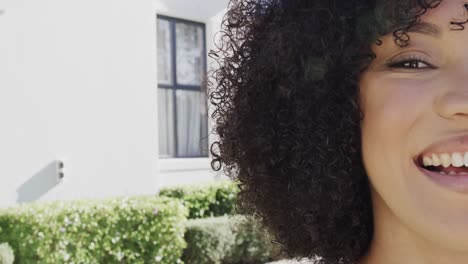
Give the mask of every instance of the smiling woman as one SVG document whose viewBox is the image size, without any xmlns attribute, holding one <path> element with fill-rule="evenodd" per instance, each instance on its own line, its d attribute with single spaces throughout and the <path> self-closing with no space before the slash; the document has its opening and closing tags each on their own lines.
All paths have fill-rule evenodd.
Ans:
<svg viewBox="0 0 468 264">
<path fill-rule="evenodd" d="M 411 45 L 401 48 L 384 38 L 382 46 L 372 46 L 377 57 L 360 77 L 360 105 L 365 117 L 361 122 L 363 160 L 370 182 L 374 216 L 374 238 L 365 263 L 468 263 L 468 257 L 468 202 L 468 178 L 463 157 L 468 150 L 468 49 L 468 33 L 458 30 L 463 24 L 455 21 L 466 21 L 468 5 L 458 1 L 442 1 L 437 8 L 429 10 L 421 19 L 421 24 L 410 31 Z"/>
<path fill-rule="evenodd" d="M 219 140 L 212 145 L 212 169 L 221 170 L 240 183 L 238 211 L 260 219 L 270 230 L 284 250 L 293 257 L 319 257 L 316 263 L 388 264 L 393 263 L 468 263 L 468 174 L 468 78 L 468 30 L 463 30 L 468 21 L 468 3 L 460 0 L 351 0 L 347 1 L 325 0 L 232 0 L 225 17 L 219 50 L 211 52 L 221 65 L 213 74 L 209 92 Z"/>
</svg>

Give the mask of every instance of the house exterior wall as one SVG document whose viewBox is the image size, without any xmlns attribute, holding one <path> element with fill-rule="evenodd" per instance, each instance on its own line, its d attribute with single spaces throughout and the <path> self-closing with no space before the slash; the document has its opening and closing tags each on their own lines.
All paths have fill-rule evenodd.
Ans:
<svg viewBox="0 0 468 264">
<path fill-rule="evenodd" d="M 207 11 L 187 10 L 183 3 L 198 2 L 199 10 L 214 4 L 209 1 L 170 0 L 158 1 L 104 0 L 97 1 L 87 0 L 0 0 L 0 96 L 0 207 L 9 206 L 19 202 L 99 198 L 123 195 L 154 194 L 161 186 L 215 179 L 209 168 L 209 158 L 192 161 L 165 160 L 161 163 L 158 158 L 156 39 L 156 13 L 205 22 L 210 32 L 216 31 L 211 23 L 211 18 L 222 11 L 222 6 L 215 10 Z M 58 181 L 56 171 L 57 159 L 64 162 L 64 178 Z M 212 33 L 208 33 L 207 38 L 209 44 Z"/>
</svg>

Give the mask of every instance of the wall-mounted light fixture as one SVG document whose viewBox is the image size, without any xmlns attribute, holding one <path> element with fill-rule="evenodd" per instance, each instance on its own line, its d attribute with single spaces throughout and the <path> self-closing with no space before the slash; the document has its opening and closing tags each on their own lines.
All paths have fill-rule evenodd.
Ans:
<svg viewBox="0 0 468 264">
<path fill-rule="evenodd" d="M 64 162 L 60 160 L 56 160 L 56 177 L 57 183 L 61 182 L 64 178 L 65 177 L 65 173 Z"/>
</svg>

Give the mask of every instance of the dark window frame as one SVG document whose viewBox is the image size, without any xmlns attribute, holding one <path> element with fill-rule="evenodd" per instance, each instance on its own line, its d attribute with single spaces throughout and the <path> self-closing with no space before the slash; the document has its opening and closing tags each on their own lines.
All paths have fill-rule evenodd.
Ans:
<svg viewBox="0 0 468 264">
<path fill-rule="evenodd" d="M 188 158 L 209 158 L 209 153 L 208 149 L 209 141 L 208 132 L 206 138 L 206 147 L 207 151 L 206 155 L 194 156 L 189 156 L 179 155 L 178 144 L 177 107 L 176 90 L 183 90 L 198 91 L 202 93 L 202 83 L 199 85 L 182 85 L 177 83 L 177 64 L 176 57 L 177 59 L 176 40 L 176 23 L 182 23 L 201 27 L 202 31 L 202 40 L 204 59 L 203 68 L 203 72 L 206 76 L 207 70 L 207 61 L 206 32 L 206 26 L 204 23 L 163 15 L 156 14 L 156 22 L 157 24 L 159 19 L 168 21 L 170 25 L 170 31 L 171 53 L 170 57 L 171 61 L 171 67 L 172 75 L 171 73 L 172 85 L 164 84 L 160 84 L 158 79 L 158 89 L 171 89 L 173 92 L 172 99 L 173 97 L 173 109 L 174 147 L 175 155 L 170 157 L 165 157 L 161 159 Z M 207 127 L 205 131 L 209 131 L 209 118 L 207 110 L 206 118 L 207 122 L 206 123 Z M 205 108 L 208 110 L 208 104 Z M 207 99 L 204 95 L 203 99 Z M 199 129 L 202 129 L 201 125 Z M 200 142 L 204 139 L 203 137 Z M 159 149 L 158 154 L 159 156 Z"/>
</svg>

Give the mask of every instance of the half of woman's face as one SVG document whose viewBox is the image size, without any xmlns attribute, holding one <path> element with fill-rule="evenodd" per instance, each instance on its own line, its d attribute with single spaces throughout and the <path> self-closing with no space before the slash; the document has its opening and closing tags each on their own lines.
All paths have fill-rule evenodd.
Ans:
<svg viewBox="0 0 468 264">
<path fill-rule="evenodd" d="M 439 29 L 418 27 L 415 32 L 410 32 L 410 45 L 402 48 L 395 44 L 391 34 L 381 38 L 384 44 L 372 47 L 377 56 L 360 80 L 360 102 L 364 117 L 361 124 L 363 161 L 371 183 L 372 195 L 376 225 L 383 225 L 441 246 L 468 251 L 468 168 L 463 168 L 468 163 L 468 133 L 468 29 L 457 31 L 451 30 L 451 21 L 464 21 L 468 19 L 468 11 L 461 0 L 445 0 L 436 8 L 428 11 L 421 20 L 435 25 Z M 424 155 L 426 165 L 434 164 L 423 169 L 424 165 L 418 165 Z"/>
</svg>

